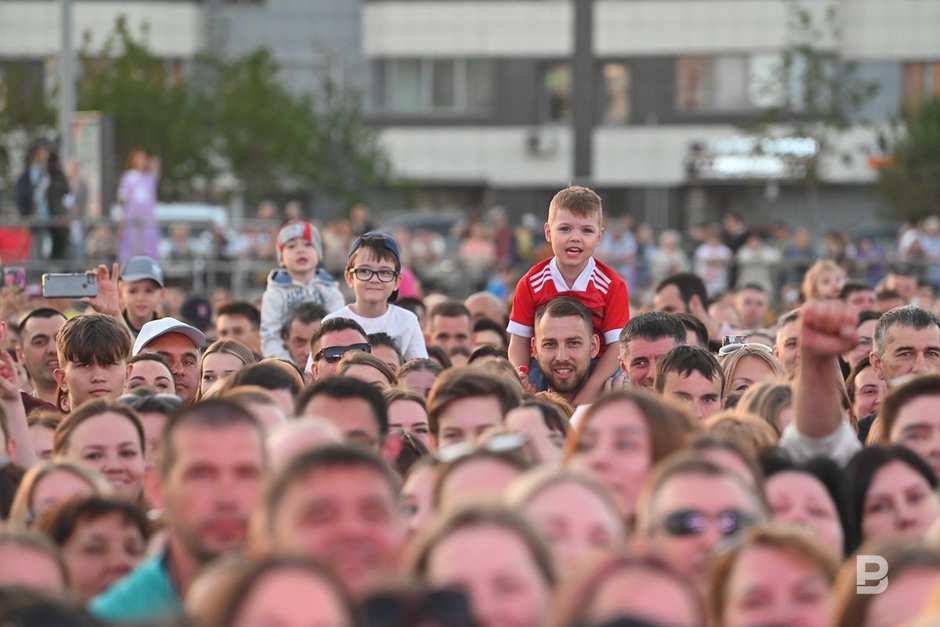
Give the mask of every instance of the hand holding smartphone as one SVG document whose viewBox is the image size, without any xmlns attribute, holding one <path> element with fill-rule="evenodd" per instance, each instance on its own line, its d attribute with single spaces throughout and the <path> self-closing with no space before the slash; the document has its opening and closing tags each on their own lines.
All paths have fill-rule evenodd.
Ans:
<svg viewBox="0 0 940 627">
<path fill-rule="evenodd" d="M 42 290 L 44 298 L 69 298 L 76 299 L 97 296 L 97 278 L 94 274 L 78 273 L 47 273 L 42 275 Z"/>
</svg>

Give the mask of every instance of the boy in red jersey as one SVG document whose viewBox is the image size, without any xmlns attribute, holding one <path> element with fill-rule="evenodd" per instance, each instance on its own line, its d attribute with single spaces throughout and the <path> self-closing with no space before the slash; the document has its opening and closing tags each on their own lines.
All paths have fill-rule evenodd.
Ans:
<svg viewBox="0 0 940 627">
<path fill-rule="evenodd" d="M 509 359 L 516 368 L 529 368 L 535 313 L 539 306 L 560 295 L 572 297 L 583 303 L 593 314 L 593 329 L 601 340 L 601 354 L 590 376 L 574 399 L 576 404 L 590 403 L 599 394 L 605 382 L 618 368 L 617 350 L 605 350 L 607 346 L 618 342 L 620 332 L 629 320 L 629 299 L 626 284 L 616 272 L 593 257 L 603 235 L 601 199 L 595 192 L 585 187 L 572 186 L 559 191 L 550 202 L 548 221 L 545 225 L 545 236 L 551 245 L 554 256 L 537 264 L 526 273 L 517 286 L 507 330 L 510 334 Z"/>
</svg>

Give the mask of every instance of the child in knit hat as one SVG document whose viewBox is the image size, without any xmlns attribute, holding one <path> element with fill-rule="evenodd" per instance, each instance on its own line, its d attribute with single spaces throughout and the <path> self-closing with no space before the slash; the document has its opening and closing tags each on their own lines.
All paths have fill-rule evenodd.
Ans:
<svg viewBox="0 0 940 627">
<path fill-rule="evenodd" d="M 322 240 L 318 231 L 309 221 L 291 220 L 279 230 L 276 241 L 279 268 L 272 271 L 262 298 L 261 319 L 262 351 L 265 357 L 290 358 L 281 336 L 281 329 L 290 311 L 301 302 L 313 302 L 323 306 L 329 313 L 345 306 L 345 299 L 336 280 L 319 267 L 323 254 Z"/>
</svg>

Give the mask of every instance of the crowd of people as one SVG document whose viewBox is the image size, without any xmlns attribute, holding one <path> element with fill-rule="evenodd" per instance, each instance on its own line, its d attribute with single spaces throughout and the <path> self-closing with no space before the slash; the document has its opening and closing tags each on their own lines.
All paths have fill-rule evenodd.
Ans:
<svg viewBox="0 0 940 627">
<path fill-rule="evenodd" d="M 933 311 L 930 272 L 886 264 L 879 275 L 854 252 L 841 258 L 803 255 L 790 280 L 759 268 L 790 253 L 769 253 L 770 239 L 729 218 L 725 233 L 737 233 L 737 250 L 706 228 L 690 262 L 676 233 L 664 234 L 647 265 L 623 222 L 605 228 L 601 198 L 586 187 L 567 187 L 553 197 L 541 234 L 550 250 L 505 291 L 478 291 L 461 300 L 423 291 L 401 237 L 358 225 L 338 277 L 324 261 L 338 244 L 307 220 L 293 218 L 269 234 L 273 268 L 259 301 L 169 299 L 162 260 L 144 254 L 94 269 L 98 295 L 77 301 L 47 300 L 6 290 L 0 303 L 0 444 L 5 455 L 0 484 L 0 624 L 380 627 L 827 626 L 935 625 L 940 618 L 940 320 Z M 519 237 L 509 232 L 481 276 L 514 259 Z M 799 283 L 798 299 L 777 287 Z"/>
</svg>

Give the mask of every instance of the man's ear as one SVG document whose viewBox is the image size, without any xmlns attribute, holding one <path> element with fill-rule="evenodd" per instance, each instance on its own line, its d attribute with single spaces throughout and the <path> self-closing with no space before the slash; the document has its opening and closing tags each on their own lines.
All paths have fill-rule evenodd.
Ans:
<svg viewBox="0 0 940 627">
<path fill-rule="evenodd" d="M 549 222 L 544 223 L 544 233 L 546 241 L 550 243 L 551 241 L 551 226 Z"/>
<path fill-rule="evenodd" d="M 880 357 L 873 351 L 869 355 L 870 362 L 872 367 L 875 372 L 877 377 L 882 380 L 886 380 L 883 374 L 883 363 Z"/>
<path fill-rule="evenodd" d="M 23 352 L 21 346 L 17 345 L 15 348 L 15 355 L 17 362 L 25 367 L 25 362 Z"/>
<path fill-rule="evenodd" d="M 0 321 L 0 342 L 2 342 L 6 337 L 8 329 L 6 321 Z"/>
<path fill-rule="evenodd" d="M 600 339 L 598 335 L 594 333 L 591 338 L 591 358 L 596 358 L 600 351 Z"/>
</svg>

